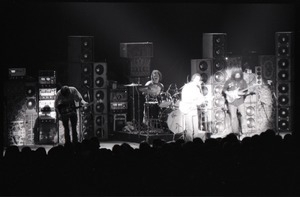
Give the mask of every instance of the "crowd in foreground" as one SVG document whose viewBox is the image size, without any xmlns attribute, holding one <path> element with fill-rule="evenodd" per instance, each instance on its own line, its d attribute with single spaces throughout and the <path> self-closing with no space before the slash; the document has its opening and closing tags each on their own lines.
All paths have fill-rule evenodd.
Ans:
<svg viewBox="0 0 300 197">
<path fill-rule="evenodd" d="M 297 183 L 300 176 L 299 153 L 294 135 L 286 134 L 283 138 L 272 130 L 268 130 L 258 135 L 244 138 L 240 141 L 234 134 L 229 134 L 224 138 L 208 139 L 204 142 L 199 138 L 186 142 L 181 139 L 171 142 L 166 142 L 160 139 L 154 139 L 152 145 L 142 141 L 137 149 L 132 148 L 129 144 L 115 145 L 110 149 L 102 148 L 97 137 L 74 144 L 70 143 L 53 147 L 47 152 L 42 146 L 32 151 L 30 147 L 23 147 L 20 151 L 17 146 L 11 146 L 6 148 L 5 154 L 1 161 L 0 169 L 1 185 L 0 195 L 58 195 L 62 196 L 69 195 L 110 195 L 143 196 L 147 195 L 172 196 L 177 195 L 181 196 L 192 195 L 256 195 L 300 195 L 300 189 Z"/>
</svg>

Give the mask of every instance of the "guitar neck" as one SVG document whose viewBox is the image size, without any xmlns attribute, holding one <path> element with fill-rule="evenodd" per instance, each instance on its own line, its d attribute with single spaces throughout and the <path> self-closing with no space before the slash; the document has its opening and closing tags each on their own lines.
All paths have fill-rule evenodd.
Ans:
<svg viewBox="0 0 300 197">
<path fill-rule="evenodd" d="M 96 100 L 87 104 L 87 105 L 84 106 L 87 107 L 96 103 L 100 103 L 104 101 L 101 99 L 100 100 Z M 78 106 L 81 107 L 83 106 Z"/>
</svg>

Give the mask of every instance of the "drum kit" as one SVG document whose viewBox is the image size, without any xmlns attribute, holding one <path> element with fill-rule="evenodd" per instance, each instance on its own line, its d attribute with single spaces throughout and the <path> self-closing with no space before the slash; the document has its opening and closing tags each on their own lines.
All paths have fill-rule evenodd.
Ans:
<svg viewBox="0 0 300 197">
<path fill-rule="evenodd" d="M 151 85 L 147 86 L 143 86 L 138 83 L 131 83 L 124 86 L 133 88 L 133 97 L 132 95 L 133 101 L 133 117 L 132 121 L 135 126 L 137 126 L 140 132 L 140 121 L 136 122 L 135 117 L 135 107 L 134 92 L 137 86 L 137 90 L 138 97 L 140 92 L 146 96 L 146 100 L 144 104 L 145 112 L 144 116 L 147 127 L 147 131 L 148 130 L 152 129 L 150 124 L 150 120 L 158 120 L 160 125 L 163 130 L 168 129 L 175 134 L 183 132 L 183 128 L 182 123 L 181 116 L 179 108 L 179 103 L 181 98 L 181 94 L 176 87 L 175 91 L 171 91 L 170 88 L 165 92 L 158 89 L 154 86 Z M 140 106 L 138 103 L 138 108 Z M 139 101 L 139 96 L 138 99 Z"/>
</svg>

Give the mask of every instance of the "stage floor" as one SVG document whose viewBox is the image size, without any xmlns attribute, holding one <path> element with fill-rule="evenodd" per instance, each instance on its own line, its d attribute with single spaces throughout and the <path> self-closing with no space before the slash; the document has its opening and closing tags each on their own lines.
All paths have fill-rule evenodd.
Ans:
<svg viewBox="0 0 300 197">
<path fill-rule="evenodd" d="M 144 141 L 148 142 L 151 145 L 155 139 L 160 139 L 165 141 L 166 142 L 176 141 L 178 139 L 182 138 L 182 134 L 175 134 L 167 132 L 157 133 L 135 132 L 117 132 L 107 140 L 103 141 L 100 141 L 100 148 L 108 149 L 112 150 L 113 146 L 116 145 L 121 145 L 125 143 L 129 144 L 132 148 L 139 148 L 139 144 Z M 54 146 L 62 145 L 64 144 L 54 144 L 52 145 L 27 145 L 19 146 L 18 145 L 20 152 L 23 147 L 29 147 L 32 149 L 30 150 L 35 150 L 40 147 L 44 147 L 45 148 L 47 152 Z M 286 134 L 292 134 L 289 132 L 284 132 L 278 134 L 283 138 Z M 210 136 L 213 138 L 226 137 L 224 136 Z M 247 136 L 241 136 L 239 140 L 242 140 L 242 138 Z M 6 148 L 4 146 L 4 150 L 3 155 L 5 154 L 5 150 Z M 248 136 L 251 137 L 252 135 Z"/>
</svg>

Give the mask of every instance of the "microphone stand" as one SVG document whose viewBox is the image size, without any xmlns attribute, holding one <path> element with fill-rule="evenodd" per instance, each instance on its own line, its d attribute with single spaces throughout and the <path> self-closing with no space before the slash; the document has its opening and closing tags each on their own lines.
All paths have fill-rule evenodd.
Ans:
<svg viewBox="0 0 300 197">
<path fill-rule="evenodd" d="M 137 108 L 138 113 L 138 117 L 137 128 L 140 133 L 141 128 L 140 130 L 140 99 L 139 95 L 140 97 L 139 92 L 137 89 L 137 93 L 138 105 L 137 103 L 138 106 L 138 110 Z M 140 84 L 140 79 L 138 76 L 138 80 L 137 83 Z"/>
</svg>

